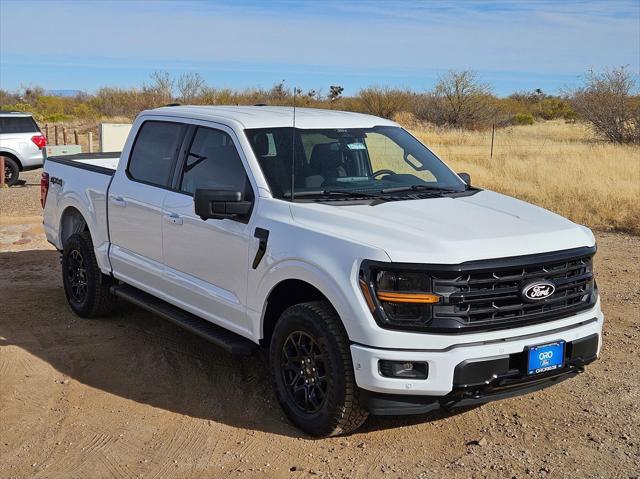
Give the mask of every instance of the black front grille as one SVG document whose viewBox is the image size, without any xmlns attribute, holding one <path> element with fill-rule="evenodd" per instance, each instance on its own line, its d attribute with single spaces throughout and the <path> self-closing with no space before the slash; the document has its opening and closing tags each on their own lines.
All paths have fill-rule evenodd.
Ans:
<svg viewBox="0 0 640 479">
<path fill-rule="evenodd" d="M 430 271 L 433 281 L 433 291 L 443 296 L 444 301 L 433 307 L 432 326 L 447 329 L 457 329 L 461 332 L 476 329 L 497 329 L 543 322 L 566 317 L 593 306 L 596 300 L 592 263 L 595 248 L 582 248 L 577 250 L 499 260 L 481 261 L 459 265 L 455 270 Z M 555 285 L 555 292 L 547 298 L 533 302 L 525 301 L 521 293 L 523 285 L 538 280 L 547 280 Z"/>
</svg>

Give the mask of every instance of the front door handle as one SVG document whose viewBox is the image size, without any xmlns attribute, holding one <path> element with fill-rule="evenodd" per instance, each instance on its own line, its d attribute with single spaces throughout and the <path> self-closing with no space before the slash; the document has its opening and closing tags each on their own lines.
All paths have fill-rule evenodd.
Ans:
<svg viewBox="0 0 640 479">
<path fill-rule="evenodd" d="M 116 206 L 122 207 L 126 207 L 126 202 L 122 196 L 114 196 L 110 198 L 111 203 Z"/>
<path fill-rule="evenodd" d="M 183 223 L 183 218 L 177 214 L 175 213 L 170 213 L 165 215 L 165 219 L 169 222 L 176 225 L 182 225 Z"/>
</svg>

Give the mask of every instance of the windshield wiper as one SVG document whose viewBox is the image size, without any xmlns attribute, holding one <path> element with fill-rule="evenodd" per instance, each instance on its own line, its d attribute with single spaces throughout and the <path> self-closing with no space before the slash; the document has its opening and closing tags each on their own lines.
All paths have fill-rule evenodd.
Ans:
<svg viewBox="0 0 640 479">
<path fill-rule="evenodd" d="M 310 197 L 314 196 L 324 198 L 334 196 L 346 197 L 369 198 L 380 198 L 381 194 L 368 193 L 355 191 L 343 190 L 315 190 L 313 191 L 302 191 L 294 193 L 294 198 Z M 292 193 L 288 192 L 283 195 L 286 198 L 291 198 L 291 194 Z"/>
<path fill-rule="evenodd" d="M 447 188 L 438 187 L 430 185 L 425 185 L 417 184 L 419 185 L 414 185 L 382 189 L 381 193 L 385 194 L 390 193 L 402 192 L 407 191 L 430 191 L 444 193 L 458 193 L 458 190 L 454 190 Z"/>
</svg>

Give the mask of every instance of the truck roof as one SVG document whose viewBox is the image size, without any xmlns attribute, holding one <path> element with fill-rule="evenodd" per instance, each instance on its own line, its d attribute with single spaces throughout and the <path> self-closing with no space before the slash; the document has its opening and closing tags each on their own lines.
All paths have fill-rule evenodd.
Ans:
<svg viewBox="0 0 640 479">
<path fill-rule="evenodd" d="M 186 105 L 184 106 L 170 106 L 144 111 L 143 115 L 160 115 L 192 118 L 227 123 L 231 121 L 237 123 L 241 128 L 289 127 L 293 124 L 293 108 L 278 106 L 212 106 Z M 295 124 L 297 128 L 309 129 L 322 128 L 368 128 L 376 126 L 398 126 L 395 122 L 375 116 L 358 113 L 325 109 L 303 108 L 295 108 Z"/>
</svg>

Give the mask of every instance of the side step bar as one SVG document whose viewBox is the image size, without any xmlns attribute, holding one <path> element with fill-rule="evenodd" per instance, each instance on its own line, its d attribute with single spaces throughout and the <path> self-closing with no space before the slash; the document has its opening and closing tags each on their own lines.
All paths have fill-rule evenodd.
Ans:
<svg viewBox="0 0 640 479">
<path fill-rule="evenodd" d="M 114 295 L 162 317 L 187 330 L 192 332 L 235 355 L 247 356 L 252 354 L 258 349 L 258 345 L 247 339 L 168 303 L 134 287 L 127 285 L 113 285 L 110 290 Z"/>
</svg>

